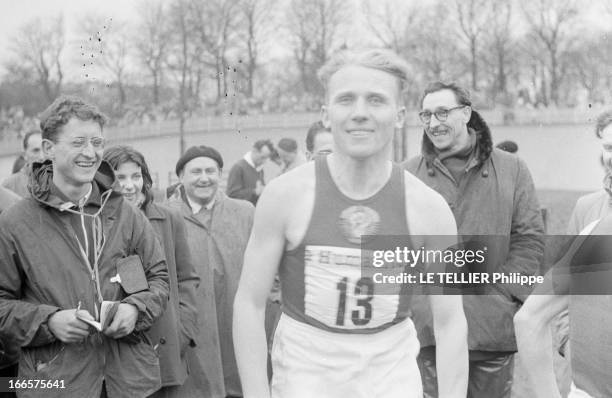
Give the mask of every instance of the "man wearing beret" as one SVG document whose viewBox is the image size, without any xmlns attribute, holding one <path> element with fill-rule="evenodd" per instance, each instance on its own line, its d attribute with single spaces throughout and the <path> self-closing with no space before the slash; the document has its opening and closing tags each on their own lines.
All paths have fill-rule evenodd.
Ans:
<svg viewBox="0 0 612 398">
<path fill-rule="evenodd" d="M 188 240 L 197 271 L 202 281 L 198 290 L 199 332 L 197 337 L 195 350 L 191 350 L 187 359 L 190 370 L 190 375 L 182 388 L 181 396 L 232 397 L 242 396 L 232 341 L 232 330 L 233 302 L 241 271 L 244 251 L 251 231 L 254 207 L 249 201 L 227 197 L 219 188 L 223 166 L 223 159 L 219 152 L 211 147 L 202 145 L 189 148 L 177 162 L 176 170 L 180 183 L 168 201 L 169 205 L 179 210 L 186 221 Z"/>
</svg>

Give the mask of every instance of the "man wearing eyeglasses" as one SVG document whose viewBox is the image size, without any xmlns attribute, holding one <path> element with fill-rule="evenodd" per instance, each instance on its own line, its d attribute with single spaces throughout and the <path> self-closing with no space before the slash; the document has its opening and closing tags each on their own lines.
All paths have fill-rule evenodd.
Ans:
<svg viewBox="0 0 612 398">
<path fill-rule="evenodd" d="M 457 223 L 459 235 L 488 235 L 488 272 L 518 273 L 532 276 L 538 272 L 543 253 L 543 224 L 532 179 L 525 163 L 517 157 L 493 147 L 491 133 L 486 123 L 478 113 L 472 109 L 469 92 L 453 83 L 434 82 L 428 86 L 422 98 L 419 116 L 424 126 L 421 154 L 405 163 L 406 169 L 415 175 L 445 198 L 453 212 Z M 464 308 L 468 324 L 468 340 L 470 361 L 468 394 L 470 398 L 510 397 L 514 364 L 513 355 L 517 350 L 512 324 L 514 314 L 530 292 L 530 287 L 511 284 L 499 284 L 494 287 L 498 295 L 464 296 Z M 425 297 L 414 297 L 412 308 L 421 346 L 419 365 L 424 385 L 425 398 L 437 397 L 435 345 L 430 311 Z"/>
<path fill-rule="evenodd" d="M 113 187 L 115 179 L 112 168 L 102 158 L 104 145 L 103 130 L 106 119 L 94 106 L 74 97 L 59 97 L 41 116 L 41 128 L 46 162 L 34 164 L 30 177 L 30 198 L 24 199 L 0 214 L 0 336 L 20 348 L 19 379 L 56 381 L 61 384 L 54 388 L 35 388 L 20 392 L 23 397 L 56 397 L 63 396 L 96 397 L 141 397 L 150 395 L 160 387 L 159 359 L 145 332 L 162 313 L 168 300 L 168 274 L 165 259 L 152 228 L 142 212 L 133 209 Z M 102 322 L 102 313 L 110 301 L 115 314 L 108 313 L 109 322 Z M 94 320 L 104 324 L 95 328 Z"/>
</svg>

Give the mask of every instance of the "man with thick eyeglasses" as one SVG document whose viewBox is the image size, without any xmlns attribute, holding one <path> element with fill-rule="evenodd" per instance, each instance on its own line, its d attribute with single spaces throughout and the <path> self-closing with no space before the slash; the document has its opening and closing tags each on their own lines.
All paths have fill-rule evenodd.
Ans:
<svg viewBox="0 0 612 398">
<path fill-rule="evenodd" d="M 486 123 L 478 113 L 472 109 L 469 92 L 453 83 L 434 82 L 427 87 L 421 101 L 422 109 L 419 116 L 424 125 L 424 131 L 421 154 L 405 163 L 405 167 L 446 199 L 456 218 L 459 235 L 488 235 L 488 272 L 519 273 L 525 275 L 537 274 L 543 254 L 543 224 L 531 176 L 524 162 L 516 156 L 493 147 L 491 133 Z M 513 315 L 531 291 L 529 287 L 517 285 L 495 285 L 500 294 L 487 296 L 464 296 L 464 308 L 468 324 L 468 340 L 470 361 L 468 395 L 472 398 L 510 398 L 514 363 L 513 356 L 517 349 L 512 323 Z M 433 334 L 431 314 L 425 298 L 416 296 L 412 308 L 422 350 L 418 359 L 426 398 L 437 397 L 435 343 Z"/>
<path fill-rule="evenodd" d="M 461 105 L 459 106 L 453 107 L 449 109 L 441 108 L 436 109 L 432 112 L 428 110 L 424 110 L 419 113 L 419 117 L 421 121 L 425 124 L 429 124 L 431 120 L 432 114 L 440 122 L 445 122 L 450 114 L 453 110 L 465 108 L 465 105 Z"/>
<path fill-rule="evenodd" d="M 63 396 L 96 397 L 143 397 L 149 395 L 161 387 L 158 355 L 145 332 L 162 313 L 168 300 L 169 289 L 166 261 L 153 229 L 143 213 L 133 208 L 114 187 L 115 177 L 111 166 L 102 160 L 104 144 L 103 129 L 106 118 L 96 107 L 76 97 L 60 97 L 41 114 L 42 145 L 46 161 L 33 164 L 29 185 L 31 197 L 22 200 L 0 215 L 0 336 L 20 348 L 18 377 L 25 380 L 44 379 L 62 381 L 64 389 L 33 389 L 20 392 L 23 397 L 56 397 Z M 115 309 L 108 322 L 102 322 L 102 311 L 110 307 Z"/>
</svg>

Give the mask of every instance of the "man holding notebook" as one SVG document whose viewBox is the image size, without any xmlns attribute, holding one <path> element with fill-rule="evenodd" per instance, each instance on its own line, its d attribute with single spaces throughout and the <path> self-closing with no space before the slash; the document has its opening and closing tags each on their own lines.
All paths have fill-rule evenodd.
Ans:
<svg viewBox="0 0 612 398">
<path fill-rule="evenodd" d="M 152 228 L 142 213 L 134 209 L 113 189 L 114 175 L 110 166 L 102 160 L 104 141 L 102 130 L 106 119 L 95 107 L 75 97 L 60 97 L 40 117 L 46 162 L 33 165 L 30 184 L 31 198 L 23 199 L 0 216 L 0 339 L 10 341 L 20 348 L 19 380 L 58 381 L 52 388 L 34 388 L 18 391 L 19 396 L 145 397 L 160 387 L 159 359 L 145 332 L 163 311 L 168 299 L 168 275 L 165 260 Z"/>
</svg>

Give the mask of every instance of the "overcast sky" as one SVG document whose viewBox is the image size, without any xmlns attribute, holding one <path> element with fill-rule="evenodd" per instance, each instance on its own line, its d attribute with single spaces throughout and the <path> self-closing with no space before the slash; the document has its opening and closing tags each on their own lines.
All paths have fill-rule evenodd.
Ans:
<svg viewBox="0 0 612 398">
<path fill-rule="evenodd" d="M 0 0 L 0 49 L 4 52 L 10 42 L 10 38 L 14 35 L 19 26 L 26 22 L 30 19 L 35 17 L 56 16 L 62 12 L 66 20 L 67 31 L 71 32 L 79 17 L 93 11 L 109 17 L 118 16 L 125 16 L 126 18 L 135 17 L 135 6 L 139 2 L 136 0 Z M 2 57 L 4 60 L 4 53 Z"/>
</svg>

